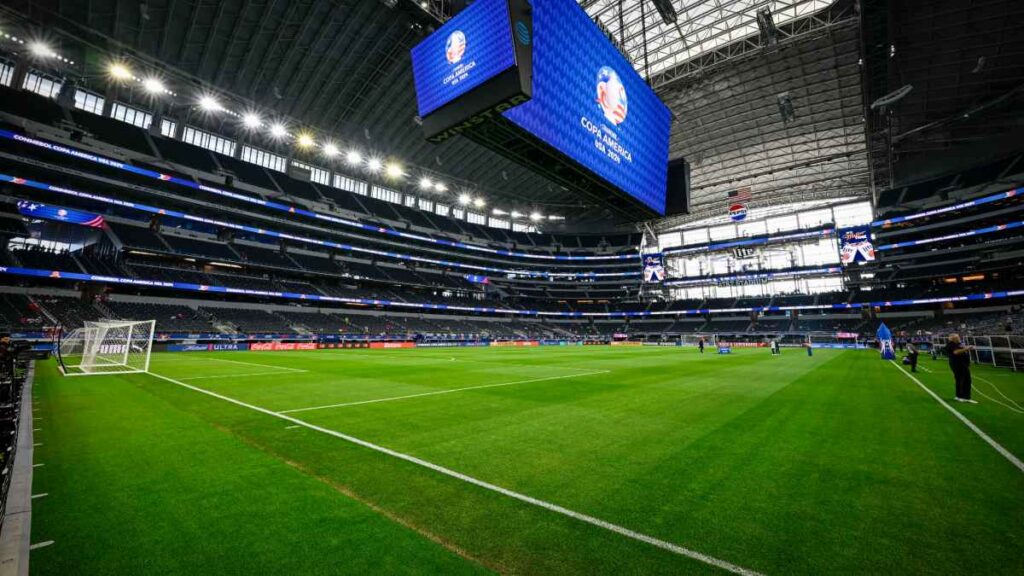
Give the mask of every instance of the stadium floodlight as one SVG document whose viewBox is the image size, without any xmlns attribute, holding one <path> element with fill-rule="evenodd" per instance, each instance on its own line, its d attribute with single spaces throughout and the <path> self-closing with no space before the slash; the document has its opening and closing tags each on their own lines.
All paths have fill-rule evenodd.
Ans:
<svg viewBox="0 0 1024 576">
<path fill-rule="evenodd" d="M 428 190 L 432 189 L 433 185 L 432 181 L 428 177 L 424 177 L 420 179 L 419 184 L 420 188 L 424 190 Z"/>
<path fill-rule="evenodd" d="M 132 78 L 133 76 L 131 71 L 124 63 L 114 62 L 109 64 L 107 70 L 110 77 L 116 80 L 124 81 Z"/>
<path fill-rule="evenodd" d="M 458 201 L 460 205 L 468 205 L 472 200 L 471 196 L 467 193 L 463 193 L 458 196 Z"/>
<path fill-rule="evenodd" d="M 324 155 L 330 157 L 334 157 L 340 154 L 340 149 L 333 143 L 329 142 L 324 144 L 323 150 Z"/>
<path fill-rule="evenodd" d="M 446 185 L 441 182 L 435 182 L 434 187 L 435 191 L 440 192 L 446 192 L 448 189 Z"/>
<path fill-rule="evenodd" d="M 386 167 L 386 175 L 391 178 L 401 178 L 404 174 L 402 167 L 400 165 L 393 163 L 389 163 Z"/>
<path fill-rule="evenodd" d="M 274 123 L 270 128 L 270 133 L 273 137 L 278 139 L 282 138 L 287 135 L 287 128 L 283 124 L 279 123 Z"/>
<path fill-rule="evenodd" d="M 354 150 L 350 150 L 346 155 L 346 159 L 347 163 L 351 165 L 355 165 L 361 162 L 362 158 L 360 153 Z"/>
<path fill-rule="evenodd" d="M 523 214 L 517 211 L 513 210 L 510 214 L 511 217 L 514 218 L 519 218 L 523 216 Z"/>
<path fill-rule="evenodd" d="M 372 172 L 376 172 L 380 170 L 382 166 L 382 162 L 376 158 L 370 158 L 367 162 L 367 169 Z"/>
<path fill-rule="evenodd" d="M 532 212 L 529 216 L 530 220 L 533 221 L 539 221 L 543 219 L 543 215 L 538 212 Z"/>
<path fill-rule="evenodd" d="M 50 46 L 44 42 L 40 41 L 34 41 L 29 44 L 29 50 L 34 56 L 41 57 L 52 57 L 57 55 Z"/>
<path fill-rule="evenodd" d="M 244 114 L 242 119 L 245 127 L 249 129 L 256 129 L 262 126 L 262 120 L 257 114 L 250 112 Z"/>
<path fill-rule="evenodd" d="M 476 197 L 478 198 L 473 199 L 473 203 L 474 207 L 478 208 L 482 208 L 486 205 L 486 201 L 482 198 L 480 197 Z"/>
<path fill-rule="evenodd" d="M 496 208 L 492 209 L 492 214 L 495 215 L 500 216 L 508 214 L 503 210 Z"/>
<path fill-rule="evenodd" d="M 143 86 L 146 91 L 154 95 L 162 93 L 166 91 L 166 89 L 164 85 L 159 79 L 150 77 L 143 81 Z"/>
<path fill-rule="evenodd" d="M 214 97 L 210 95 L 203 95 L 198 102 L 200 106 L 204 111 L 211 112 L 219 111 L 223 109 L 221 105 L 218 100 Z"/>
<path fill-rule="evenodd" d="M 103 321 L 86 321 L 82 328 L 78 328 L 66 335 L 60 332 L 58 344 L 56 348 L 59 368 L 64 375 L 92 375 L 148 372 L 155 325 L 155 320 L 137 321 L 105 320 Z"/>
<path fill-rule="evenodd" d="M 308 133 L 301 133 L 296 137 L 296 142 L 300 148 L 309 148 L 314 146 L 315 142 L 314 138 Z"/>
</svg>

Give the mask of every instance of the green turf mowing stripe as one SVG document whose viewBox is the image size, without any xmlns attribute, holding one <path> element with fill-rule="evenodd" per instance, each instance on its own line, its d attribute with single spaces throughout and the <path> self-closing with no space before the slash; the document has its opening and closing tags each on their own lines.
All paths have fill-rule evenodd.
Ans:
<svg viewBox="0 0 1024 576">
<path fill-rule="evenodd" d="M 295 413 L 352 406 L 394 401 L 467 391 L 501 387 L 523 384 L 541 382 L 609 373 L 609 370 L 599 370 L 576 374 L 546 377 L 465 387 L 441 390 L 401 396 L 390 397 L 351 402 L 283 410 L 276 412 L 282 414 Z"/>
<path fill-rule="evenodd" d="M 200 393 L 205 394 L 236 405 L 299 425 L 431 470 L 456 479 L 580 521 L 700 562 L 743 576 L 761 576 L 757 572 L 685 547 L 649 536 L 592 516 L 584 514 L 495 485 L 410 455 L 399 452 L 332 430 L 315 425 L 293 417 L 253 405 L 158 374 L 150 373 L 155 377 Z"/>
<path fill-rule="evenodd" d="M 37 363 L 40 404 L 52 422 L 46 427 L 47 447 L 42 451 L 49 465 L 33 475 L 35 492 L 49 492 L 47 497 L 33 502 L 31 573 L 36 576 L 139 574 L 245 576 L 261 573 L 318 576 L 379 573 L 430 574 L 481 574 L 502 568 L 473 557 L 421 527 L 403 522 L 325 481 L 244 442 L 239 437 L 178 408 L 121 377 L 62 379 L 51 364 Z"/>
</svg>

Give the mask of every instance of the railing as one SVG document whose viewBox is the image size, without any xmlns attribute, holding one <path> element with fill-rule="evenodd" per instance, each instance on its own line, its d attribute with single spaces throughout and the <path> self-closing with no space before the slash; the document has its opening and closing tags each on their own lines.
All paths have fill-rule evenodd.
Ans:
<svg viewBox="0 0 1024 576">
<path fill-rule="evenodd" d="M 964 337 L 964 344 L 973 348 L 968 350 L 972 362 L 978 364 L 985 364 L 997 367 L 1009 368 L 1014 371 L 1024 369 L 1024 335 L 1002 334 L 1004 335 L 968 335 Z M 933 338 L 933 344 L 940 352 L 947 342 L 946 337 L 942 336 Z"/>
</svg>

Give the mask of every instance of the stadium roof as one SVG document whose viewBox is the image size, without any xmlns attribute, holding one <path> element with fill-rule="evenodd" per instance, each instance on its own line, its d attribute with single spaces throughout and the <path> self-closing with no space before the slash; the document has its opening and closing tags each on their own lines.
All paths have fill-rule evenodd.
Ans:
<svg viewBox="0 0 1024 576">
<path fill-rule="evenodd" d="M 831 5 L 835 0 L 664 0 L 675 9 L 676 22 L 667 22 L 655 7 L 655 2 L 614 0 L 580 0 L 581 4 L 596 22 L 603 27 L 641 74 L 652 79 L 689 61 L 719 48 L 757 35 L 759 31 L 756 15 L 759 10 L 768 9 L 776 27 L 816 13 Z"/>
<path fill-rule="evenodd" d="M 450 11 L 449 0 L 342 0 L 331 2 L 308 0 L 225 0 L 122 3 L 115 0 L 13 0 L 4 6 L 4 16 L 26 15 L 56 37 L 63 52 L 74 42 L 124 56 L 161 72 L 172 82 L 190 81 L 193 91 L 208 91 L 262 112 L 264 116 L 289 118 L 293 127 L 316 130 L 344 149 L 350 146 L 409 167 L 412 187 L 425 169 L 442 174 L 452 183 L 446 199 L 451 203 L 464 185 L 476 185 L 491 207 L 571 216 L 578 223 L 610 223 L 611 213 L 586 204 L 554 183 L 463 138 L 436 145 L 425 142 L 416 116 L 409 50 Z M 790 197 L 808 192 L 846 196 L 866 189 L 857 131 L 862 132 L 855 15 L 850 1 L 802 0 L 763 1 L 731 0 L 674 1 L 676 25 L 666 25 L 651 1 L 581 0 L 584 7 L 642 73 L 650 69 L 651 81 L 676 116 L 670 157 L 686 156 L 694 164 L 695 205 L 716 203 L 727 189 L 753 183 L 755 190 Z M 104 91 L 104 60 L 79 54 L 86 88 Z M 798 122 L 780 122 L 775 96 L 786 90 L 792 94 Z M 778 37 L 768 46 L 758 29 L 756 10 L 770 9 Z M 725 104 L 744 102 L 745 114 L 725 114 Z M 737 156 L 744 148 L 757 152 Z"/>
</svg>

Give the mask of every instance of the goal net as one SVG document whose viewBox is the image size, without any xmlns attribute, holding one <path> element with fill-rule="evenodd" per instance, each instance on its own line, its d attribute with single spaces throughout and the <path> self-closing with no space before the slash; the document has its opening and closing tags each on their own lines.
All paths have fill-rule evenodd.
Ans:
<svg viewBox="0 0 1024 576">
<path fill-rule="evenodd" d="M 66 375 L 95 375 L 144 372 L 148 371 L 155 324 L 155 320 L 137 321 L 128 321 L 110 320 L 108 321 L 87 321 L 84 326 L 60 337 L 57 348 L 57 353 L 61 371 Z"/>
</svg>

